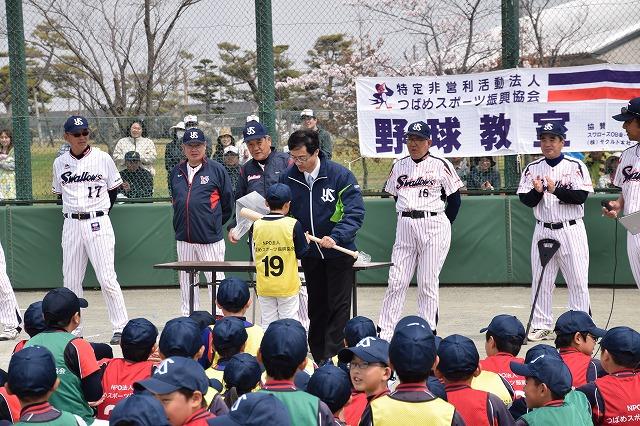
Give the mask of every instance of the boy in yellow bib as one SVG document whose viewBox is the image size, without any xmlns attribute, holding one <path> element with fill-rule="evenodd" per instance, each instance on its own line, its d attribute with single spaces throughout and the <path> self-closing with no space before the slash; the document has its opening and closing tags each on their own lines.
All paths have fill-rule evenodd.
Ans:
<svg viewBox="0 0 640 426">
<path fill-rule="evenodd" d="M 265 330 L 272 321 L 288 318 L 298 320 L 300 281 L 298 273 L 298 260 L 308 248 L 308 243 L 301 224 L 296 219 L 286 216 L 289 211 L 291 200 L 291 189 L 286 185 L 278 183 L 271 186 L 266 192 L 266 204 L 270 209 L 270 213 L 254 223 L 253 232 L 253 245 L 256 268 L 256 289 L 262 313 L 262 326 Z"/>
</svg>

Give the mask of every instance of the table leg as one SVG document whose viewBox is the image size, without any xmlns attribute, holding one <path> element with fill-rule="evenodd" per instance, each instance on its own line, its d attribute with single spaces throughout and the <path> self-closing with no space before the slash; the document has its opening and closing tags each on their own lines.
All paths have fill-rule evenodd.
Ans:
<svg viewBox="0 0 640 426">
<path fill-rule="evenodd" d="M 190 316 L 193 313 L 194 309 L 194 295 L 196 283 L 196 277 L 197 271 L 193 270 L 189 270 L 191 271 L 188 271 L 189 277 L 189 312 Z"/>
<path fill-rule="evenodd" d="M 354 270 L 352 271 L 353 275 L 353 279 L 352 298 L 352 307 L 353 317 L 357 316 L 357 272 L 358 271 Z"/>
</svg>

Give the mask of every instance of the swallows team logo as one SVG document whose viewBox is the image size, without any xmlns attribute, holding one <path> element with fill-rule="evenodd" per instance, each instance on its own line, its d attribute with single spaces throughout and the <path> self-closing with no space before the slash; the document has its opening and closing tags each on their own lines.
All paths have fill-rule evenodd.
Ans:
<svg viewBox="0 0 640 426">
<path fill-rule="evenodd" d="M 69 169 L 70 167 L 70 165 L 69 164 L 65 164 L 64 167 L 64 169 Z"/>
<path fill-rule="evenodd" d="M 208 183 L 209 181 L 209 177 L 208 175 L 206 176 L 200 176 L 200 184 L 203 185 Z"/>
<path fill-rule="evenodd" d="M 372 94 L 373 98 L 371 99 L 372 105 L 377 105 L 375 109 L 380 109 L 384 105 L 388 110 L 393 108 L 387 102 L 389 97 L 393 96 L 394 92 L 391 88 L 388 88 L 384 82 L 375 85 L 376 92 Z"/>
</svg>

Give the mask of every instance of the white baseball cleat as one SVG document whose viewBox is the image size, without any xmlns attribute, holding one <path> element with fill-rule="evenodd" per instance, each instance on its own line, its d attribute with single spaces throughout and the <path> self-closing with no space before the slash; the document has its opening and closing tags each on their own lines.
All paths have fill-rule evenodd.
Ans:
<svg viewBox="0 0 640 426">
<path fill-rule="evenodd" d="M 10 327 L 6 327 L 6 325 L 1 333 L 0 331 L 0 341 L 5 341 L 12 340 L 16 339 L 19 333 L 19 332 L 16 328 Z"/>
<path fill-rule="evenodd" d="M 528 335 L 528 340 L 530 341 L 534 341 L 534 342 L 553 339 L 553 335 L 552 337 L 553 332 L 552 330 L 544 329 L 533 329 Z"/>
</svg>

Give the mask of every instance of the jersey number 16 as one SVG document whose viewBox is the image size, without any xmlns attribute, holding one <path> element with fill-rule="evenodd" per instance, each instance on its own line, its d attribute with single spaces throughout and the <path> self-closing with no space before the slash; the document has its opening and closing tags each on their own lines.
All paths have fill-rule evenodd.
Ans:
<svg viewBox="0 0 640 426">
<path fill-rule="evenodd" d="M 262 259 L 263 264 L 264 262 L 265 277 L 274 276 L 278 276 L 282 275 L 283 271 L 283 259 L 279 256 L 267 256 Z"/>
</svg>

